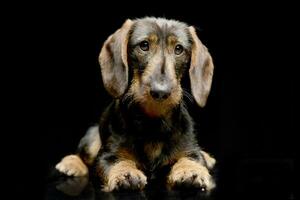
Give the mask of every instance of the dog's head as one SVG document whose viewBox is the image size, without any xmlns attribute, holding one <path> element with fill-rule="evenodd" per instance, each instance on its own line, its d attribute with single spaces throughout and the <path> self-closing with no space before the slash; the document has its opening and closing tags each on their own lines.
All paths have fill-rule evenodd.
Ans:
<svg viewBox="0 0 300 200">
<path fill-rule="evenodd" d="M 141 106 L 141 107 L 148 115 L 155 116 L 163 115 L 180 103 L 182 97 L 181 78 L 188 69 L 192 94 L 198 105 L 204 107 L 211 87 L 214 66 L 210 55 L 207 49 L 201 42 L 197 36 L 194 28 L 181 22 L 159 18 L 144 18 L 133 20 L 127 20 L 122 27 L 109 37 L 105 42 L 100 53 L 99 59 L 101 67 L 102 76 L 105 88 L 113 97 L 118 98 L 123 96 L 130 97 Z M 129 73 L 133 74 L 131 80 L 128 80 Z"/>
</svg>

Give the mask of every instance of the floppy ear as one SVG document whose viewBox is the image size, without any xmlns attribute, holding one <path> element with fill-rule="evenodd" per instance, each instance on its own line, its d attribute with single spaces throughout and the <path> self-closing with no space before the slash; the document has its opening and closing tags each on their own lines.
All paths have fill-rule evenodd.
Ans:
<svg viewBox="0 0 300 200">
<path fill-rule="evenodd" d="M 190 80 L 192 93 L 197 103 L 200 107 L 204 107 L 206 103 L 211 87 L 213 72 L 214 67 L 212 59 L 207 49 L 202 43 L 199 39 L 194 28 L 195 27 L 190 26 L 189 29 L 193 42 L 192 48 L 191 63 L 189 71 Z"/>
<path fill-rule="evenodd" d="M 99 57 L 99 63 L 100 63 L 103 82 L 106 89 L 113 97 L 117 98 L 123 95 L 128 85 L 128 72 L 127 51 L 127 47 L 129 36 L 129 32 L 132 26 L 133 22 L 129 19 L 122 25 L 123 26 L 119 29 L 106 40 L 101 50 Z"/>
</svg>

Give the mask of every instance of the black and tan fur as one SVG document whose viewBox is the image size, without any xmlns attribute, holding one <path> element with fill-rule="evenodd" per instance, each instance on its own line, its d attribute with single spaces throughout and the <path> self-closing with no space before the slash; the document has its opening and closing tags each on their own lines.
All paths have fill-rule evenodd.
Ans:
<svg viewBox="0 0 300 200">
<path fill-rule="evenodd" d="M 114 99 L 104 112 L 99 123 L 99 131 L 97 126 L 91 128 L 81 141 L 76 155 L 68 155 L 55 167 L 60 171 L 68 175 L 81 176 L 88 174 L 87 166 L 95 166 L 97 176 L 101 177 L 104 191 L 112 191 L 120 189 L 143 189 L 150 180 L 163 169 L 168 169 L 164 180 L 168 189 L 184 186 L 200 188 L 204 188 L 209 191 L 216 186 L 210 174 L 210 169 L 214 168 L 215 160 L 198 146 L 193 127 L 193 121 L 183 103 L 183 89 L 181 85 L 182 76 L 189 76 L 192 95 L 199 106 L 204 107 L 211 87 L 213 71 L 213 64 L 212 59 L 207 49 L 198 38 L 194 28 L 181 22 L 159 18 L 145 18 L 133 20 L 127 20 L 122 27 L 109 37 L 105 42 L 101 51 L 99 58 L 104 86 Z"/>
</svg>

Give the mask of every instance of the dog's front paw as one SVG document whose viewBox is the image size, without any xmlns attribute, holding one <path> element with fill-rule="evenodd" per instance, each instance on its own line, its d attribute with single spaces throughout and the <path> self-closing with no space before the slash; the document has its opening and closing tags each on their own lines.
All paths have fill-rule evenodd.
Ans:
<svg viewBox="0 0 300 200">
<path fill-rule="evenodd" d="M 129 167 L 125 165 L 122 164 L 125 164 L 121 162 L 115 166 L 113 166 L 107 178 L 108 179 L 106 184 L 104 185 L 103 190 L 103 191 L 107 192 L 111 192 L 111 191 L 124 189 L 137 190 L 142 190 L 145 186 L 147 183 L 147 178 L 142 171 L 139 170 L 135 168 Z"/>
<path fill-rule="evenodd" d="M 202 190 L 203 191 L 211 191 L 215 186 L 213 179 L 209 173 L 208 169 L 199 163 L 193 161 L 186 158 L 182 158 L 173 166 L 169 175 L 167 179 L 167 186 L 169 189 L 180 188 L 198 188 Z"/>
<path fill-rule="evenodd" d="M 79 156 L 75 155 L 69 155 L 65 157 L 55 166 L 55 167 L 58 171 L 69 176 L 86 176 L 88 173 L 88 169 Z"/>
</svg>

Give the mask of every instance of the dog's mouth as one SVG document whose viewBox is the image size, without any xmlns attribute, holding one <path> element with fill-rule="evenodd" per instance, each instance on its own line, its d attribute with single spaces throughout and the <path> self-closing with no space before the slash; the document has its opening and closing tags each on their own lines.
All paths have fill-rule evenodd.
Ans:
<svg viewBox="0 0 300 200">
<path fill-rule="evenodd" d="M 179 86 L 174 87 L 169 91 L 159 91 L 153 92 L 149 86 L 145 84 L 137 84 L 136 82 L 131 85 L 131 86 L 128 93 L 127 93 L 126 97 L 131 97 L 132 101 L 130 102 L 134 102 L 140 107 L 144 114 L 152 118 L 156 117 L 155 118 L 167 116 L 172 110 L 172 109 L 180 103 L 182 99 L 182 88 Z"/>
<path fill-rule="evenodd" d="M 172 91 L 167 94 L 164 93 L 160 94 L 154 94 L 149 90 L 144 96 L 143 100 L 139 102 L 139 104 L 145 114 L 150 117 L 162 117 L 168 115 L 173 108 L 177 105 L 178 105 L 181 99 L 181 95 L 180 94 L 176 94 L 176 91 Z"/>
</svg>

